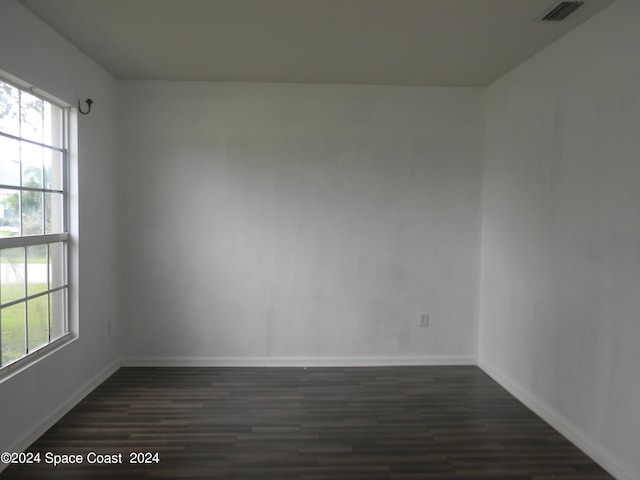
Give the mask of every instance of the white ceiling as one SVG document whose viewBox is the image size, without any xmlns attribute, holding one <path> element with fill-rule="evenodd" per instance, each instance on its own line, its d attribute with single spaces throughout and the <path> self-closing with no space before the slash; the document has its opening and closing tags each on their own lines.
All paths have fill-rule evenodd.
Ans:
<svg viewBox="0 0 640 480">
<path fill-rule="evenodd" d="M 555 0 L 21 0 L 24 5 L 119 79 L 252 81 L 452 86 L 485 86 L 614 1 L 590 0 L 564 22 L 542 23 L 535 21 Z"/>
</svg>

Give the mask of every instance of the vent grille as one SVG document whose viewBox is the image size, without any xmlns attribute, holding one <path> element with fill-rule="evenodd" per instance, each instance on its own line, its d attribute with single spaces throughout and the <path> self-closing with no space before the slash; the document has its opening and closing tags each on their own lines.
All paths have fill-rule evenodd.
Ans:
<svg viewBox="0 0 640 480">
<path fill-rule="evenodd" d="M 562 1 L 541 17 L 540 21 L 546 22 L 551 21 L 563 21 L 570 15 L 583 5 L 584 5 L 585 1 Z"/>
</svg>

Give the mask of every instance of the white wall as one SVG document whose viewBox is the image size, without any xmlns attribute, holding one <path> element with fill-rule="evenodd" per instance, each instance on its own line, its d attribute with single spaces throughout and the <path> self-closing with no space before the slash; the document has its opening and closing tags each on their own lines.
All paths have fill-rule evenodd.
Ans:
<svg viewBox="0 0 640 480">
<path fill-rule="evenodd" d="M 117 144 L 116 140 L 117 92 L 115 80 L 61 37 L 32 15 L 20 4 L 12 0 L 1 0 L 0 5 L 0 69 L 13 75 L 73 105 L 81 98 L 91 97 L 96 102 L 91 116 L 79 118 L 78 166 L 79 190 L 73 200 L 79 207 L 79 222 L 74 226 L 73 239 L 80 242 L 74 264 L 75 286 L 80 285 L 79 290 L 73 292 L 80 324 L 79 339 L 50 355 L 47 359 L 36 364 L 0 383 L 0 451 L 14 451 L 26 447 L 93 385 L 116 367 L 118 362 L 117 319 L 118 305 L 116 250 L 116 179 Z"/>
<path fill-rule="evenodd" d="M 123 323 L 125 330 L 127 363 L 216 364 L 475 362 L 479 256 L 482 141 L 482 90 L 466 89 L 129 81 L 121 83 L 123 158 L 126 166 L 121 181 L 123 221 Z M 417 328 L 421 311 L 431 313 L 431 327 Z"/>
<path fill-rule="evenodd" d="M 621 478 L 640 479 L 640 63 L 638 57 L 640 42 L 640 3 L 632 0 L 618 0 L 615 4 L 493 84 L 487 91 L 486 147 L 482 252 L 482 289 L 479 357 L 481 365 Z"/>
</svg>

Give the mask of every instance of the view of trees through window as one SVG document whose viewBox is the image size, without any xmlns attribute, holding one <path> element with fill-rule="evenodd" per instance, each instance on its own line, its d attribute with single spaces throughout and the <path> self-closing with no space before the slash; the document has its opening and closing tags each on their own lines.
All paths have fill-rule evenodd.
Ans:
<svg viewBox="0 0 640 480">
<path fill-rule="evenodd" d="M 66 253 L 68 236 L 65 219 L 65 165 L 66 159 L 65 130 L 66 113 L 64 109 L 26 90 L 0 80 L 0 348 L 0 367 L 10 364 L 67 333 L 66 306 L 67 302 Z"/>
</svg>

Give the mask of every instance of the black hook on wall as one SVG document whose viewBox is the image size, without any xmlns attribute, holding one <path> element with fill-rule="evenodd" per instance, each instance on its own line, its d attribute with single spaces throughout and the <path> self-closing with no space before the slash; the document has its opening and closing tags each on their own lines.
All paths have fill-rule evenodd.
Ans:
<svg viewBox="0 0 640 480">
<path fill-rule="evenodd" d="M 92 104 L 94 103 L 92 99 L 88 98 L 85 101 L 88 107 L 89 108 L 85 111 L 82 110 L 82 103 L 80 100 L 78 103 L 78 109 L 81 114 L 86 115 L 90 113 Z"/>
</svg>

